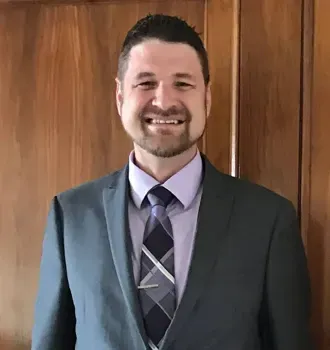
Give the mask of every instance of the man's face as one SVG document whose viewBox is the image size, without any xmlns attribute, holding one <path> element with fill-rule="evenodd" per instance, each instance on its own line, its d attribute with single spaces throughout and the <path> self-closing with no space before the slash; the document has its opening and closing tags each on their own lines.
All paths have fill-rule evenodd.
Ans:
<svg viewBox="0 0 330 350">
<path fill-rule="evenodd" d="M 206 119 L 210 110 L 211 99 L 209 86 L 205 87 L 201 64 L 195 50 L 187 44 L 168 43 L 154 39 L 146 41 L 133 47 L 131 51 L 126 72 L 122 81 L 117 80 L 117 106 L 124 128 L 135 144 L 149 153 L 159 157 L 171 157 L 179 154 L 193 147 L 204 133 Z"/>
</svg>

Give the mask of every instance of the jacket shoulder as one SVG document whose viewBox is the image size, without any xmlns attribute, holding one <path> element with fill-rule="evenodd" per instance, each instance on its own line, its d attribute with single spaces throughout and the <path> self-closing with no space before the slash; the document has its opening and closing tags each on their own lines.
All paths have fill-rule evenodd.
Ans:
<svg viewBox="0 0 330 350">
<path fill-rule="evenodd" d="M 58 193 L 55 197 L 58 201 L 62 203 L 81 204 L 85 202 L 88 203 L 92 203 L 96 200 L 100 198 L 104 189 L 115 186 L 121 176 L 125 176 L 125 168 L 118 170 L 104 176 L 78 185 L 64 191 Z"/>
<path fill-rule="evenodd" d="M 294 204 L 288 198 L 276 191 L 270 189 L 263 185 L 255 183 L 247 179 L 235 177 L 219 171 L 212 165 L 208 164 L 209 169 L 208 173 L 212 175 L 207 178 L 211 179 L 211 186 L 215 186 L 234 195 L 236 203 L 239 203 L 247 208 L 259 209 L 260 212 L 274 210 L 276 211 L 283 208 L 291 212 L 295 210 Z"/>
</svg>

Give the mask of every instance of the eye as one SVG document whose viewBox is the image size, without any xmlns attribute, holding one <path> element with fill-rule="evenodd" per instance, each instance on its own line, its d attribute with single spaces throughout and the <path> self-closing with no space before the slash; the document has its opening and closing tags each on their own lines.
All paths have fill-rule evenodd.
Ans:
<svg viewBox="0 0 330 350">
<path fill-rule="evenodd" d="M 176 87 L 186 89 L 191 88 L 194 86 L 190 84 L 185 82 L 180 81 L 176 81 L 178 82 L 175 82 L 175 85 Z"/>
<path fill-rule="evenodd" d="M 155 87 L 156 87 L 156 82 L 154 81 L 146 81 L 142 82 L 138 84 L 137 83 L 137 87 L 139 87 L 145 90 L 151 89 Z"/>
</svg>

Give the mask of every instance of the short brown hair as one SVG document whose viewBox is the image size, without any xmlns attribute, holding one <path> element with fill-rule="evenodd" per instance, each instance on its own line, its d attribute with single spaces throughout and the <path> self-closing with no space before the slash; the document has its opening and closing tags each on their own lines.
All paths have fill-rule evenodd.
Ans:
<svg viewBox="0 0 330 350">
<path fill-rule="evenodd" d="M 118 79 L 123 80 L 127 67 L 128 60 L 131 49 L 135 46 L 149 39 L 157 39 L 171 43 L 184 43 L 189 45 L 196 50 L 201 64 L 205 85 L 209 83 L 210 79 L 209 66 L 207 52 L 199 35 L 195 30 L 195 28 L 190 26 L 186 21 L 178 17 L 160 14 L 148 15 L 141 19 L 129 30 L 123 43 L 119 59 L 118 68 Z"/>
</svg>

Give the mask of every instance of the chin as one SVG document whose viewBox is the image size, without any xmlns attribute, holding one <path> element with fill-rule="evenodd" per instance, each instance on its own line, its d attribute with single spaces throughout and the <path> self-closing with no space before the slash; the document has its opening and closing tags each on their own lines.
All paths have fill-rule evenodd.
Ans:
<svg viewBox="0 0 330 350">
<path fill-rule="evenodd" d="M 183 153 L 183 152 L 176 150 L 149 150 L 148 152 L 153 155 L 160 158 L 171 158 L 179 155 Z"/>
<path fill-rule="evenodd" d="M 160 145 L 156 146 L 149 145 L 143 144 L 139 144 L 140 147 L 150 154 L 151 154 L 157 157 L 164 158 L 171 158 L 179 155 L 182 154 L 192 148 L 195 144 L 196 143 L 191 143 L 183 145 L 179 145 L 176 147 L 170 146 L 172 147 L 165 147 Z"/>
</svg>

